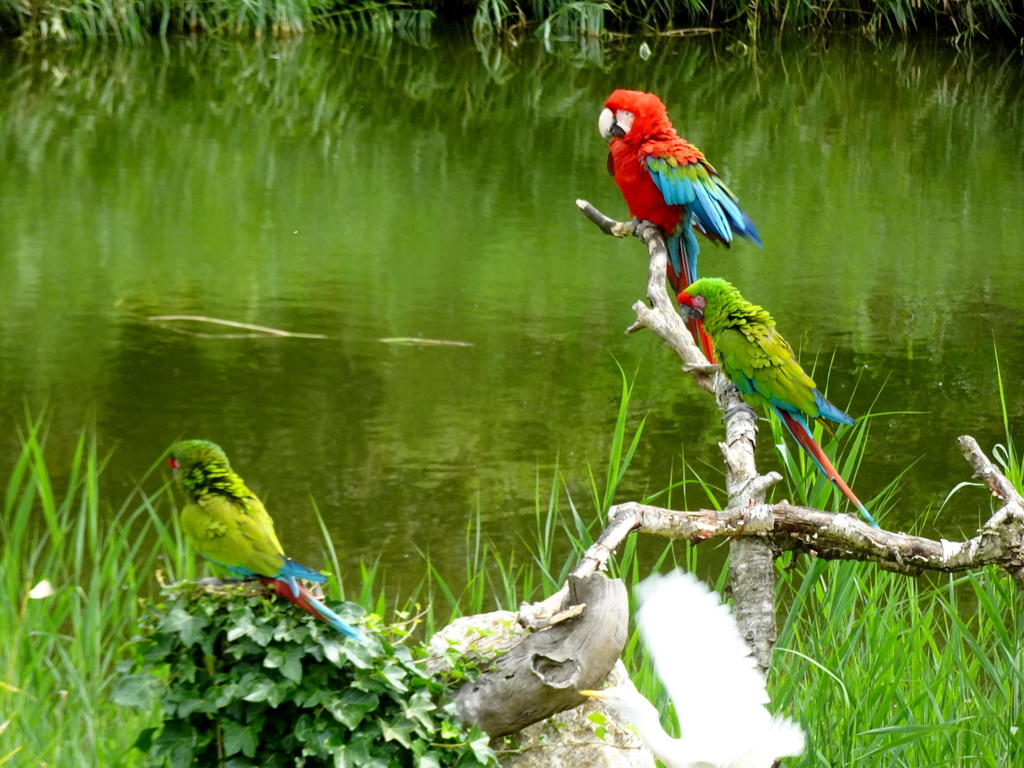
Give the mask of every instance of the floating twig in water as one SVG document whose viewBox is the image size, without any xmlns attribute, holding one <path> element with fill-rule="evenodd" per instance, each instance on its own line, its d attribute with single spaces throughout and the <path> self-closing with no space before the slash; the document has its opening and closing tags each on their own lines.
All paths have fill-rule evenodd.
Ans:
<svg viewBox="0 0 1024 768">
<path fill-rule="evenodd" d="M 472 343 L 453 340 L 448 340 L 430 339 L 414 337 L 390 337 L 386 338 L 381 338 L 378 340 L 384 343 L 403 345 L 442 346 L 465 347 L 469 347 L 474 345 Z"/>
<path fill-rule="evenodd" d="M 148 317 L 149 321 L 154 322 L 171 331 L 201 338 L 226 338 L 230 339 L 253 338 L 260 338 L 268 336 L 315 339 L 329 339 L 327 335 L 291 332 L 273 328 L 223 319 L 192 315 L 161 315 Z M 172 327 L 163 323 L 173 321 L 186 321 L 211 323 L 249 330 L 258 332 L 247 334 L 212 334 Z"/>
</svg>

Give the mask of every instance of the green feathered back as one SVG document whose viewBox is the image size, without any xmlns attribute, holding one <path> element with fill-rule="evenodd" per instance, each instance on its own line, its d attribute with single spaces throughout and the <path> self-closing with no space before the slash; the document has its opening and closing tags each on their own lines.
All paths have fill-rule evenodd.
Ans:
<svg viewBox="0 0 1024 768">
<path fill-rule="evenodd" d="M 766 310 L 745 300 L 735 287 L 724 279 L 710 277 L 697 280 L 684 290 L 691 296 L 703 296 L 706 302 L 703 312 L 704 328 L 711 337 L 723 372 L 753 404 L 772 405 L 813 419 L 825 415 L 821 411 L 822 400 L 814 382 L 797 361 L 790 345 L 776 329 L 774 320 Z"/>
<path fill-rule="evenodd" d="M 214 443 L 203 440 L 190 440 L 177 443 L 172 449 L 171 456 L 178 464 L 177 477 L 188 496 L 188 503 L 181 513 L 182 528 L 197 550 L 206 558 L 223 566 L 237 575 L 278 576 L 285 561 L 283 549 L 277 537 L 272 519 L 261 502 L 238 475 L 232 472 L 225 453 Z"/>
</svg>

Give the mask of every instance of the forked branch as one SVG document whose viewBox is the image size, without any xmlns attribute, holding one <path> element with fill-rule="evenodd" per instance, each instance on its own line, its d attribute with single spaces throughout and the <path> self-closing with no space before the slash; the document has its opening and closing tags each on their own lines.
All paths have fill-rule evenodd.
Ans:
<svg viewBox="0 0 1024 768">
<path fill-rule="evenodd" d="M 576 574 L 602 569 L 611 554 L 629 532 L 638 531 L 693 541 L 722 536 L 732 537 L 731 574 L 737 617 L 747 638 L 758 638 L 765 631 L 774 639 L 774 627 L 764 601 L 773 583 L 771 563 L 775 550 L 797 550 L 825 558 L 872 561 L 889 570 L 915 575 L 925 570 L 962 571 L 992 564 L 1003 566 L 1024 589 L 1024 501 L 1000 470 L 968 435 L 958 439 L 959 447 L 979 478 L 1001 504 L 976 537 L 960 542 L 930 539 L 870 528 L 857 518 L 784 503 L 764 504 L 765 490 L 781 479 L 776 473 L 758 475 L 754 461 L 757 421 L 738 393 L 716 367 L 707 364 L 665 290 L 666 244 L 658 228 L 639 222 L 615 222 L 584 201 L 576 201 L 582 212 L 605 232 L 619 237 L 633 234 L 645 242 L 649 254 L 647 294 L 649 305 L 640 300 L 633 305 L 638 320 L 627 330 L 649 329 L 680 356 L 685 369 L 702 388 L 714 393 L 725 423 L 726 439 L 720 446 L 725 460 L 728 506 L 724 511 L 702 510 L 683 512 L 629 503 L 611 508 L 608 528 L 584 557 Z M 767 647 L 755 640 L 755 656 L 765 665 Z M 748 599 L 753 612 L 749 613 L 746 580 L 751 582 L 756 594 Z M 744 542 L 759 542 L 751 551 Z"/>
<path fill-rule="evenodd" d="M 755 415 L 742 399 L 738 390 L 721 372 L 718 366 L 709 364 L 695 343 L 677 310 L 677 301 L 666 292 L 667 244 L 659 228 L 643 222 L 616 223 L 585 201 L 578 200 L 577 205 L 586 216 L 608 234 L 619 236 L 635 234 L 648 248 L 647 303 L 638 300 L 633 306 L 637 319 L 627 332 L 649 329 L 680 356 L 684 368 L 702 388 L 714 394 L 725 424 L 725 441 L 719 444 L 726 465 L 726 485 L 729 508 L 747 510 L 745 537 L 734 539 L 731 545 L 730 580 L 733 587 L 734 613 L 743 635 L 751 645 L 759 665 L 766 671 L 776 634 L 774 610 L 774 549 L 770 541 L 762 535 L 771 529 L 770 521 L 761 514 L 766 490 L 781 479 L 777 474 L 759 475 L 754 461 L 757 427 Z M 582 567 L 593 558 L 585 558 Z"/>
</svg>

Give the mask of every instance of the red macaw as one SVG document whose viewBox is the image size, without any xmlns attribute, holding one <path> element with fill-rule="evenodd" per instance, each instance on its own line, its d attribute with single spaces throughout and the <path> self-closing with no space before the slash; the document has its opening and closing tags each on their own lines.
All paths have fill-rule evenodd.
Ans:
<svg viewBox="0 0 1024 768">
<path fill-rule="evenodd" d="M 762 245 L 753 221 L 738 207 L 738 201 L 697 148 L 680 137 L 672 126 L 663 103 L 656 95 L 639 91 L 618 89 L 607 99 L 599 119 L 599 130 L 609 145 L 608 168 L 620 189 L 632 216 L 650 222 L 663 230 L 667 238 L 669 257 L 667 276 L 675 294 L 697 280 L 696 265 L 699 247 L 693 231 L 694 227 L 707 237 L 729 246 L 735 233 Z M 700 321 L 690 323 L 690 329 L 710 363 L 715 361 L 713 347 Z"/>
</svg>

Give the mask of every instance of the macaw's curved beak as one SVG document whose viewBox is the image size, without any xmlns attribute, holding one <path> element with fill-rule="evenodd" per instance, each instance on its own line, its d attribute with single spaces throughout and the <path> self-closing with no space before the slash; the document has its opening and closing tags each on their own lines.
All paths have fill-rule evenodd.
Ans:
<svg viewBox="0 0 1024 768">
<path fill-rule="evenodd" d="M 679 307 L 680 314 L 685 322 L 690 322 L 691 320 L 698 319 L 698 320 L 703 318 L 703 314 L 701 310 L 691 305 L 683 304 Z"/>
<path fill-rule="evenodd" d="M 609 142 L 614 138 L 624 138 L 629 132 L 632 126 L 634 116 L 628 111 L 620 111 L 613 113 L 609 108 L 605 107 L 602 111 L 599 117 L 599 129 L 603 138 Z"/>
<path fill-rule="evenodd" d="M 684 321 L 688 322 L 694 319 L 703 319 L 703 310 L 699 307 L 694 305 L 693 298 L 684 291 L 678 294 L 677 299 L 679 306 L 679 311 Z"/>
</svg>

